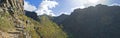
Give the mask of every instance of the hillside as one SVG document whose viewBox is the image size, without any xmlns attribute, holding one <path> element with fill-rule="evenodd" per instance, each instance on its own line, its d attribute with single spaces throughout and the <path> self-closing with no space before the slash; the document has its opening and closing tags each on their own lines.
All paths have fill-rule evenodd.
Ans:
<svg viewBox="0 0 120 38">
<path fill-rule="evenodd" d="M 1 20 L 0 25 L 0 38 L 67 38 L 66 32 L 65 34 L 62 30 L 62 29 L 57 26 L 58 25 L 53 22 L 49 21 L 49 19 L 45 19 L 48 17 L 44 18 L 45 17 L 41 18 L 41 22 L 39 22 L 35 20 L 34 20 L 31 18 L 25 15 L 23 7 L 24 2 L 23 4 L 23 0 L 1 0 L 0 3 L 0 22 Z M 46 20 L 48 21 L 43 21 Z"/>
<path fill-rule="evenodd" d="M 74 10 L 71 15 L 70 14 L 67 18 L 60 22 L 61 25 L 63 25 L 63 29 L 67 32 L 68 32 L 69 35 L 74 38 L 120 38 L 119 34 L 120 36 L 120 6 L 110 6 L 99 4 L 100 5 L 92 6 L 91 6 L 87 8 L 83 9 L 79 9 L 79 8 Z M 58 19 L 60 17 L 59 15 Z"/>
<path fill-rule="evenodd" d="M 63 14 L 57 17 L 53 17 L 53 19 L 52 20 L 58 24 L 59 24 L 66 19 L 69 15 Z"/>
<path fill-rule="evenodd" d="M 39 32 L 42 34 L 40 35 L 44 37 L 42 38 L 67 38 L 67 36 L 65 32 L 63 32 L 61 28 L 55 23 L 50 20 L 47 16 L 44 15 L 40 17 L 40 21 L 41 25 L 40 28 L 37 28 L 38 32 Z"/>
<path fill-rule="evenodd" d="M 36 13 L 34 12 L 26 11 L 25 9 L 25 14 L 26 16 L 31 18 L 37 21 L 38 19 L 39 21 L 39 19 Z"/>
</svg>

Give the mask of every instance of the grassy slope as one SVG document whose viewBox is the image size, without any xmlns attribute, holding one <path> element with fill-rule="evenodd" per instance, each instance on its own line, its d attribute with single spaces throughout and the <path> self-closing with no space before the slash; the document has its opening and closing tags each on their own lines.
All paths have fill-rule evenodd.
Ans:
<svg viewBox="0 0 120 38">
<path fill-rule="evenodd" d="M 1 13 L 0 16 L 0 30 L 5 31 L 13 30 L 15 27 L 13 25 L 13 21 L 9 20 L 11 19 L 11 15 L 10 17 L 9 13 L 6 13 L 4 14 L 0 12 Z"/>
<path fill-rule="evenodd" d="M 22 24 L 25 26 L 26 29 L 24 30 L 29 33 L 32 37 L 33 38 L 65 38 L 68 36 L 61 30 L 62 29 L 58 27 L 57 24 L 54 23 L 47 18 L 46 17 L 42 17 L 42 19 L 41 23 L 34 20 L 25 16 L 26 15 L 20 14 L 15 14 L 19 16 L 15 16 L 23 22 Z M 13 20 L 9 20 L 13 18 L 9 13 L 3 13 L 5 14 L 1 14 L 0 17 L 0 22 L 1 20 L 0 25 L 0 30 L 7 32 L 10 30 L 15 30 L 14 24 Z M 30 21 L 27 25 L 26 21 L 29 20 Z M 36 26 L 38 29 L 35 29 Z"/>
<path fill-rule="evenodd" d="M 38 26 L 41 28 L 38 28 L 38 31 L 42 34 L 40 35 L 44 37 L 42 38 L 67 38 L 67 37 L 66 33 L 62 31 L 62 30 L 58 25 L 51 21 L 45 16 L 42 16 L 40 21 L 41 25 L 42 26 Z"/>
</svg>

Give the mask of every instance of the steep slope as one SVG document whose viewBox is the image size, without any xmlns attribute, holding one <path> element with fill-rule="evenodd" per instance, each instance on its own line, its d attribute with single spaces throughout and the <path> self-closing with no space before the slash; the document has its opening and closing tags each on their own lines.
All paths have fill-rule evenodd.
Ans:
<svg viewBox="0 0 120 38">
<path fill-rule="evenodd" d="M 67 37 L 66 33 L 62 31 L 62 30 L 58 25 L 53 22 L 45 15 L 41 16 L 40 15 L 40 20 L 41 26 L 38 26 L 41 28 L 35 28 L 37 29 L 37 33 L 38 31 L 42 37 L 43 36 L 42 38 L 67 38 Z"/>
<path fill-rule="evenodd" d="M 71 33 L 74 37 L 75 38 L 120 38 L 119 34 L 120 36 L 120 17 L 119 19 L 120 15 L 120 6 L 109 6 L 98 4 L 100 5 L 96 5 L 94 8 L 93 6 L 83 9 L 78 9 L 74 10 L 70 16 L 67 17 L 69 18 L 67 18 L 63 21 L 61 23 L 63 26 L 66 32 L 67 31 L 70 35 Z"/>
<path fill-rule="evenodd" d="M 66 36 L 63 36 L 63 35 L 66 35 L 64 33 L 62 33 L 64 31 L 60 30 L 60 28 L 58 30 L 57 27 L 55 27 L 56 25 L 54 25 L 53 26 L 51 25 L 49 28 L 52 28 L 52 29 L 47 29 L 47 26 L 44 26 L 44 24 L 46 24 L 47 22 L 45 23 L 44 24 L 41 23 L 36 21 L 26 16 L 24 13 L 24 10 L 23 10 L 23 0 L 2 0 L 0 1 L 0 38 L 50 38 L 51 37 L 51 38 L 62 38 L 62 37 L 65 37 L 66 38 Z M 54 33 L 57 33 L 58 32 L 60 34 L 56 35 Z M 51 34 L 50 35 L 48 33 L 51 33 L 54 32 L 53 34 Z M 42 28 L 42 29 L 36 29 L 36 28 Z M 51 24 L 51 22 L 48 25 Z M 57 30 L 54 30 L 54 29 L 57 29 Z M 45 28 L 46 30 L 44 30 Z M 49 32 L 48 30 L 50 30 Z M 59 31 L 56 31 L 59 30 Z M 47 36 L 47 35 L 49 35 Z M 43 21 L 44 22 L 44 21 Z M 53 31 L 52 30 L 53 30 Z M 60 36 L 59 36 L 60 35 Z"/>
<path fill-rule="evenodd" d="M 53 17 L 53 19 L 52 20 L 58 24 L 59 24 L 66 19 L 69 15 L 63 14 L 57 17 Z"/>
<path fill-rule="evenodd" d="M 33 25 L 38 25 L 38 24 L 34 24 L 33 22 L 37 23 L 34 21 L 32 21 L 33 20 L 29 18 L 24 15 L 23 6 L 23 0 L 18 0 L 20 1 L 14 0 L 1 0 L 2 2 L 0 4 L 1 5 L 0 8 L 0 22 L 1 20 L 0 25 L 0 31 L 1 35 L 0 33 L 0 38 L 36 38 L 34 37 L 38 38 L 41 37 L 37 35 L 39 34 L 37 34 L 35 29 L 33 27 L 35 26 Z M 30 27 L 32 28 L 28 29 L 28 27 Z M 31 22 L 28 23 L 28 21 L 31 21 Z M 30 26 L 34 26 L 32 27 Z M 34 32 L 31 32 L 32 31 Z"/>
</svg>

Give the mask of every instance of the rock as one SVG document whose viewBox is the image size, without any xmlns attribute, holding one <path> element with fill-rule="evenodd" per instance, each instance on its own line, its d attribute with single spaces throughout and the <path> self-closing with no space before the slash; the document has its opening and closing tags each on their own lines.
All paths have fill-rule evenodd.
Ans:
<svg viewBox="0 0 120 38">
<path fill-rule="evenodd" d="M 11 18 L 11 20 L 10 21 L 13 21 L 14 24 L 16 28 L 14 29 L 14 31 L 12 30 L 6 32 L 4 32 L 0 30 L 0 38 L 19 38 L 19 36 L 24 33 L 22 33 L 24 29 L 23 23 L 21 23 L 21 21 L 19 21 L 19 19 L 16 19 L 15 13 L 16 15 L 23 14 L 23 0 L 0 0 L 0 19 L 6 19 L 5 17 L 2 17 L 2 16 L 6 16 L 7 17 L 6 14 L 8 13 L 9 15 L 12 15 L 8 17 L 9 19 Z M 3 23 L 4 24 L 3 20 L 1 23 Z M 9 17 L 10 17 L 10 18 Z M 22 37 L 22 36 L 21 37 Z"/>
<path fill-rule="evenodd" d="M 27 19 L 26 24 L 29 24 L 31 22 L 28 20 Z"/>
<path fill-rule="evenodd" d="M 15 35 L 14 34 L 10 34 L 6 32 L 0 31 L 0 38 L 15 38 Z"/>
</svg>

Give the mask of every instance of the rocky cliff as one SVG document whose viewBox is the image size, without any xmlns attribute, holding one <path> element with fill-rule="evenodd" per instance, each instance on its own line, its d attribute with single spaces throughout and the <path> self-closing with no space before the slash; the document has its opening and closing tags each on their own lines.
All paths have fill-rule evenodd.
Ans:
<svg viewBox="0 0 120 38">
<path fill-rule="evenodd" d="M 23 0 L 0 0 L 0 22 L 1 20 L 0 27 L 0 38 L 20 38 L 29 37 L 30 38 L 29 34 L 24 30 L 26 26 L 26 23 L 23 22 L 26 21 L 24 18 L 22 20 L 23 15 L 24 17 L 23 7 L 23 3 L 24 5 Z"/>
</svg>

